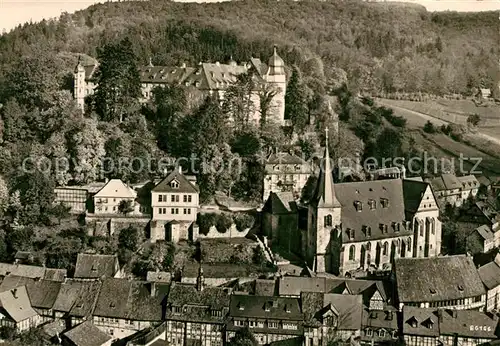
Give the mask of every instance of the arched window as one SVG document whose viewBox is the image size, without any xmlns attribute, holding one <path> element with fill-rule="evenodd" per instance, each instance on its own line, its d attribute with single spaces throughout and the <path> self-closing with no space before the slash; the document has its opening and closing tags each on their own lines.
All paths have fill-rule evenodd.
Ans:
<svg viewBox="0 0 500 346">
<path fill-rule="evenodd" d="M 431 231 L 432 235 L 435 235 L 435 219 L 433 218 L 431 218 Z"/>
<path fill-rule="evenodd" d="M 354 261 L 355 259 L 355 246 L 353 245 L 351 245 L 349 249 L 349 259 L 350 261 Z"/>
<path fill-rule="evenodd" d="M 407 242 L 407 246 L 408 252 L 411 252 L 412 239 L 410 238 L 408 238 Z"/>
<path fill-rule="evenodd" d="M 326 227 L 331 227 L 332 225 L 332 215 L 326 215 L 324 218 L 324 222 Z"/>
<path fill-rule="evenodd" d="M 388 255 L 388 242 L 385 242 L 383 245 L 383 254 L 384 256 Z"/>
</svg>

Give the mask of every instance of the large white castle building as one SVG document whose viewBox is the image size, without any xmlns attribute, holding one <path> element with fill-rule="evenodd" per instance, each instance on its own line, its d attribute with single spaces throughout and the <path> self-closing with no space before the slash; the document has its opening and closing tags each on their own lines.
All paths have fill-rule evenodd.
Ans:
<svg viewBox="0 0 500 346">
<path fill-rule="evenodd" d="M 354 275 L 358 271 L 380 270 L 385 271 L 390 270 L 395 259 L 403 257 L 435 257 L 441 253 L 441 222 L 439 218 L 439 209 L 433 192 L 429 184 L 419 180 L 395 179 L 334 184 L 328 146 L 328 137 L 322 165 L 314 196 L 308 208 L 308 220 L 303 251 L 309 266 L 317 273 L 333 273 L 339 275 Z"/>
<path fill-rule="evenodd" d="M 158 86 L 173 85 L 183 85 L 187 87 L 193 87 L 210 94 L 218 93 L 222 100 L 226 89 L 237 81 L 237 76 L 252 71 L 255 82 L 255 88 L 250 97 L 253 104 L 252 111 L 253 115 L 251 120 L 259 121 L 261 112 L 261 93 L 264 89 L 273 90 L 275 94 L 272 98 L 267 115 L 274 118 L 277 123 L 284 124 L 286 84 L 285 63 L 278 54 L 275 46 L 274 51 L 267 64 L 256 58 L 251 58 L 250 61 L 239 65 L 231 59 L 227 64 L 215 63 L 201 63 L 196 67 L 189 67 L 184 64 L 179 67 L 155 66 L 151 64 L 139 68 L 142 91 L 142 102 L 149 100 L 152 96 L 153 89 Z M 97 85 L 95 75 L 98 66 L 97 62 L 89 65 L 83 64 L 80 60 L 74 71 L 74 96 L 79 107 L 84 111 L 86 97 L 93 94 Z"/>
</svg>

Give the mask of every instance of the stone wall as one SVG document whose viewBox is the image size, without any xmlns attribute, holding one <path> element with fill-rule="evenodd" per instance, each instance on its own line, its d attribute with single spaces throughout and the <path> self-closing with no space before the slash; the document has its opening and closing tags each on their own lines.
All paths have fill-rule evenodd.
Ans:
<svg viewBox="0 0 500 346">
<path fill-rule="evenodd" d="M 246 229 L 247 230 L 240 231 L 237 229 L 235 224 L 233 224 L 225 233 L 219 232 L 215 226 L 211 226 L 209 232 L 205 235 L 201 234 L 200 233 L 198 238 L 201 239 L 228 238 L 245 238 L 250 230 L 250 228 Z"/>
</svg>

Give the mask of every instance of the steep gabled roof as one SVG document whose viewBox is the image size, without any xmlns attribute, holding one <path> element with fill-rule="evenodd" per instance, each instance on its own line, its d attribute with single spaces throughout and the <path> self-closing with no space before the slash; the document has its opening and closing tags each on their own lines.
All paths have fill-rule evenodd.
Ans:
<svg viewBox="0 0 500 346">
<path fill-rule="evenodd" d="M 319 177 L 317 183 L 311 202 L 312 205 L 318 208 L 340 207 L 341 204 L 337 198 L 334 186 L 332 167 L 331 165 L 328 144 L 328 129 L 326 132 L 326 141 L 324 155 L 322 160 L 320 163 L 320 170 Z"/>
<path fill-rule="evenodd" d="M 93 315 L 103 317 L 124 319 L 142 321 L 162 321 L 162 301 L 164 297 L 157 295 L 151 296 L 151 284 L 144 282 L 125 279 L 108 278 L 103 281 L 102 285 Z"/>
<path fill-rule="evenodd" d="M 137 198 L 137 193 L 123 182 L 119 179 L 111 179 L 100 190 L 96 193 L 94 197 L 101 198 L 111 198 L 115 197 L 118 198 Z"/>
<path fill-rule="evenodd" d="M 116 255 L 87 254 L 80 253 L 77 257 L 74 278 L 91 278 L 114 277 L 117 272 L 118 268 L 118 260 Z"/>
<path fill-rule="evenodd" d="M 412 215 L 417 212 L 420 206 L 423 196 L 427 190 L 431 186 L 427 183 L 422 181 L 410 180 L 405 179 L 403 182 L 403 189 L 404 203 L 405 211 Z"/>
<path fill-rule="evenodd" d="M 60 290 L 62 283 L 48 280 L 41 280 L 15 276 L 5 277 L 0 287 L 0 291 L 5 291 L 24 286 L 26 287 L 31 304 L 31 306 L 35 308 L 50 309 L 53 307 Z"/>
<path fill-rule="evenodd" d="M 38 315 L 34 309 L 31 306 L 30 300 L 25 285 L 20 287 L 15 288 L 0 293 L 0 307 L 17 323 Z"/>
<path fill-rule="evenodd" d="M 66 282 L 62 283 L 53 308 L 56 311 L 67 313 L 71 316 L 80 317 L 86 317 L 91 315 L 93 311 L 99 292 L 101 285 L 101 281 L 83 281 L 71 279 L 67 279 Z"/>
<path fill-rule="evenodd" d="M 197 185 L 192 184 L 186 177 L 186 176 L 177 170 L 174 170 L 165 178 L 156 185 L 152 190 L 152 192 L 183 193 L 198 193 L 199 189 Z M 178 182 L 178 188 L 171 187 L 171 182 L 175 180 Z"/>
<path fill-rule="evenodd" d="M 442 301 L 460 299 L 475 297 L 485 294 L 485 290 L 477 269 L 474 264 L 472 258 L 464 255 L 451 256 L 428 258 L 399 258 L 395 260 L 395 271 L 397 283 L 397 291 L 400 302 L 425 302 Z"/>
<path fill-rule="evenodd" d="M 85 321 L 74 328 L 70 330 L 63 334 L 66 338 L 70 340 L 75 346 L 101 346 L 113 338 L 111 336 L 101 331 L 100 329 L 93 325 L 91 321 Z"/>
</svg>

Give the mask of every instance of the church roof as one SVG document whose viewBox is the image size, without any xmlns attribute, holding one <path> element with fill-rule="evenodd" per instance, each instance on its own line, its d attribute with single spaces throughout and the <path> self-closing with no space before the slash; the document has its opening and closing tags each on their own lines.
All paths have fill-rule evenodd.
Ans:
<svg viewBox="0 0 500 346">
<path fill-rule="evenodd" d="M 321 208 L 340 207 L 340 203 L 337 199 L 334 187 L 333 177 L 328 146 L 328 130 L 326 133 L 326 142 L 324 156 L 320 164 L 320 171 L 318 180 L 314 194 L 311 200 L 311 204 L 317 208 Z"/>
<path fill-rule="evenodd" d="M 407 235 L 412 234 L 411 230 L 407 230 L 404 224 L 399 227 L 392 227 L 393 223 L 400 224 L 404 222 L 405 218 L 405 212 L 403 196 L 402 181 L 398 179 L 373 181 L 335 184 L 335 189 L 336 195 L 342 206 L 341 219 L 343 232 L 342 237 L 344 242 L 351 242 L 389 238 L 394 237 L 397 231 L 397 236 Z M 354 230 L 354 238 L 348 234 L 347 230 Z M 387 230 L 383 229 L 382 225 L 387 226 Z"/>
</svg>

